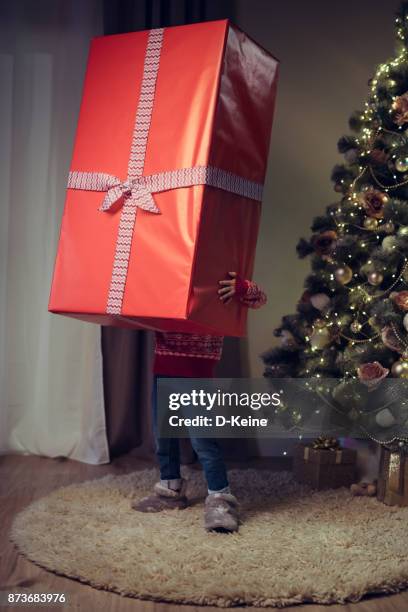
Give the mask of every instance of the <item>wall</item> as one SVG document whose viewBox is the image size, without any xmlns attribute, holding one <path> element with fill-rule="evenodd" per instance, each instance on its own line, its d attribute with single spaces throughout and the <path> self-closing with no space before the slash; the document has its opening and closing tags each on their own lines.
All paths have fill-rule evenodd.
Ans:
<svg viewBox="0 0 408 612">
<path fill-rule="evenodd" d="M 261 0 L 237 0 L 237 24 L 281 60 L 277 105 L 272 140 L 254 277 L 268 292 L 269 304 L 259 311 L 250 312 L 249 337 L 249 351 L 251 376 L 262 376 L 263 365 L 258 355 L 277 341 L 271 333 L 283 314 L 294 312 L 295 305 L 303 289 L 303 281 L 309 269 L 308 262 L 297 260 L 295 247 L 299 237 L 308 234 L 312 217 L 323 212 L 326 205 L 337 200 L 329 177 L 334 164 L 342 161 L 335 146 L 338 138 L 348 130 L 347 120 L 353 110 L 363 107 L 368 90 L 367 83 L 377 64 L 386 60 L 394 52 L 394 13 L 399 3 L 395 0 L 343 0 L 339 2 L 293 0 L 289 2 Z"/>
</svg>

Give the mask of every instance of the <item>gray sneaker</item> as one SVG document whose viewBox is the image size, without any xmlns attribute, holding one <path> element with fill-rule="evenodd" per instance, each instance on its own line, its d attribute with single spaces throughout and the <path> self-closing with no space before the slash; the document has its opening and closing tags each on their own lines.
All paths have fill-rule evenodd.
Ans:
<svg viewBox="0 0 408 612">
<path fill-rule="evenodd" d="M 204 520 L 204 526 L 207 531 L 214 531 L 222 533 L 238 532 L 239 519 L 238 510 L 238 501 L 234 495 L 227 493 L 213 493 L 208 495 L 205 501 Z"/>
</svg>

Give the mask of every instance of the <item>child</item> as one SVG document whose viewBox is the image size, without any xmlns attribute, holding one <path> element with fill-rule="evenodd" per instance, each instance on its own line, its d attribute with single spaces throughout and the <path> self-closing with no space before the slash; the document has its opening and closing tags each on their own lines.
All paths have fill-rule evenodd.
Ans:
<svg viewBox="0 0 408 612">
<path fill-rule="evenodd" d="M 215 367 L 221 356 L 223 339 L 219 336 L 178 333 L 168 333 L 156 332 L 153 396 L 154 425 L 156 435 L 157 405 L 156 379 L 163 376 L 176 377 L 210 378 L 214 376 Z M 205 503 L 204 525 L 207 530 L 230 532 L 238 530 L 238 501 L 230 491 L 226 469 L 217 439 L 192 438 L 191 443 L 203 468 L 207 482 L 208 492 Z M 174 508 L 184 509 L 187 505 L 186 490 L 186 481 L 180 475 L 179 439 L 160 438 L 156 436 L 156 446 L 160 469 L 160 482 L 156 483 L 153 494 L 133 503 L 131 507 L 142 512 L 158 512 L 162 510 Z M 229 272 L 230 278 L 218 282 L 222 287 L 218 290 L 219 298 L 225 305 L 235 298 L 246 307 L 258 308 L 265 304 L 267 299 L 265 294 L 255 282 L 244 280 L 235 272 Z"/>
</svg>

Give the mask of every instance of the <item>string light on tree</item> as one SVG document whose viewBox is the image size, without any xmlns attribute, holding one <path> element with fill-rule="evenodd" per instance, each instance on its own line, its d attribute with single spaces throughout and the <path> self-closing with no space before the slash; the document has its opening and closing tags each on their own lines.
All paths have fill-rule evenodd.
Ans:
<svg viewBox="0 0 408 612">
<path fill-rule="evenodd" d="M 295 313 L 282 318 L 281 328 L 290 331 L 298 340 L 296 346 L 273 349 L 264 356 L 266 365 L 277 364 L 287 377 L 334 378 L 348 384 L 363 380 L 368 371 L 383 373 L 380 382 L 385 378 L 408 379 L 408 50 L 408 0 L 402 3 L 396 22 L 397 51 L 394 58 L 379 65 L 369 83 L 368 95 L 361 111 L 353 113 L 349 121 L 352 133 L 339 139 L 338 148 L 345 162 L 333 168 L 332 179 L 339 199 L 312 222 L 312 236 L 299 242 L 298 253 L 301 258 L 310 256 L 311 270 L 304 282 L 309 298 L 300 300 Z M 356 406 L 349 410 L 358 421 L 366 414 Z M 289 421 L 295 426 L 295 414 L 288 414 Z M 309 408 L 295 406 L 302 413 Z"/>
</svg>

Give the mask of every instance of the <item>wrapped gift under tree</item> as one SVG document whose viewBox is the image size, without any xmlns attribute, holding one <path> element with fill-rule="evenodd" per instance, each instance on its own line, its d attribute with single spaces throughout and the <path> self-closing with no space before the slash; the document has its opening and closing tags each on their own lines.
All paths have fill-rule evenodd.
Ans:
<svg viewBox="0 0 408 612">
<path fill-rule="evenodd" d="M 252 275 L 277 85 L 278 61 L 227 19 L 95 38 L 91 44 L 48 308 L 52 312 L 104 325 L 197 333 L 240 336 L 246 333 L 246 310 L 235 300 L 226 306 L 217 298 L 218 281 L 233 269 L 249 279 Z"/>
<path fill-rule="evenodd" d="M 388 505 L 408 506 L 408 457 L 406 444 L 398 442 L 390 446 L 381 445 L 381 450 L 379 472 L 379 476 L 377 486 L 377 499 Z"/>
<path fill-rule="evenodd" d="M 348 487 L 355 481 L 356 473 L 356 464 L 357 454 L 354 449 L 342 448 L 339 443 L 335 438 L 329 438 L 322 436 L 310 444 L 298 444 L 295 449 L 293 463 L 294 476 L 299 482 L 310 485 L 312 488 L 320 490 L 327 489 L 336 488 L 344 486 Z"/>
</svg>

